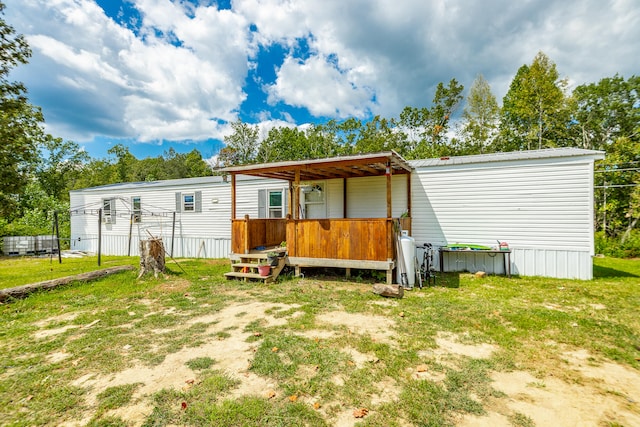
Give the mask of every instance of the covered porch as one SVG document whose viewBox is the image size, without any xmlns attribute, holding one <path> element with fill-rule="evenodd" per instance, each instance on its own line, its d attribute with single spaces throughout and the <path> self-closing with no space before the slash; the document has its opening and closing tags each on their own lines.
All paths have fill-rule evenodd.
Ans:
<svg viewBox="0 0 640 427">
<path fill-rule="evenodd" d="M 351 268 L 386 271 L 386 283 L 393 283 L 393 270 L 396 265 L 396 240 L 401 228 L 411 231 L 411 166 L 394 151 L 380 153 L 311 160 L 249 165 L 226 168 L 222 171 L 231 176 L 232 258 L 253 252 L 273 250 L 286 242 L 287 264 L 293 266 L 298 276 L 305 267 L 323 267 L 344 268 L 349 276 Z M 237 198 L 236 175 L 245 175 L 282 180 L 288 182 L 288 208 L 284 218 L 252 218 L 247 215 L 237 218 Z M 301 206 L 301 196 L 306 184 L 319 180 L 342 180 L 342 217 L 322 218 L 303 218 Z M 364 177 L 381 177 L 384 181 L 386 208 L 386 216 L 366 217 L 349 217 L 350 201 L 347 190 L 350 180 Z M 406 176 L 406 189 L 402 192 L 406 197 L 402 204 L 404 211 L 401 215 L 393 216 L 393 177 L 398 175 Z M 370 191 L 379 191 L 375 185 Z"/>
</svg>

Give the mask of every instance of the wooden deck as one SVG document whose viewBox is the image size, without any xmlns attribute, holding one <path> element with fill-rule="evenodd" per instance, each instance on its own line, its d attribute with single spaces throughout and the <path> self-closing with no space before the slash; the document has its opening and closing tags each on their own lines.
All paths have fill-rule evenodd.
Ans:
<svg viewBox="0 0 640 427">
<path fill-rule="evenodd" d="M 287 242 L 288 264 L 295 267 L 297 276 L 303 267 L 321 267 L 344 268 L 349 275 L 351 269 L 366 269 L 386 271 L 388 284 L 393 282 L 392 272 L 396 263 L 394 222 L 399 219 L 386 218 L 305 219 L 300 220 L 286 219 L 251 219 L 247 216 L 243 219 L 232 220 L 232 246 L 234 254 L 248 254 L 253 251 L 279 245 L 283 240 Z M 403 229 L 410 229 L 410 218 L 401 218 L 400 222 Z"/>
</svg>

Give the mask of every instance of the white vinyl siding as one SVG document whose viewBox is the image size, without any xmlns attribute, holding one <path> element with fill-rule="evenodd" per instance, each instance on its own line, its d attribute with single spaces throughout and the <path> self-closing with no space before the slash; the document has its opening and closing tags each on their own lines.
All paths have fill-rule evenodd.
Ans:
<svg viewBox="0 0 640 427">
<path fill-rule="evenodd" d="M 347 218 L 386 218 L 387 214 L 386 183 L 386 177 L 382 176 L 378 177 L 368 177 L 349 179 L 347 182 Z M 392 177 L 392 217 L 400 217 L 407 209 L 407 175 L 396 175 Z"/>
<path fill-rule="evenodd" d="M 592 275 L 593 234 L 593 163 L 599 152 L 569 150 L 568 154 L 547 158 L 548 152 L 520 153 L 452 158 L 452 164 L 440 165 L 440 159 L 410 162 L 416 169 L 411 178 L 412 212 L 412 234 L 418 244 L 429 242 L 439 246 L 451 243 L 472 243 L 496 246 L 498 240 L 509 242 L 512 251 L 512 274 L 589 279 Z M 118 184 L 70 192 L 72 210 L 80 212 L 71 216 L 71 249 L 97 251 L 97 210 L 103 207 L 103 200 L 113 200 L 110 211 L 125 218 L 133 213 L 131 197 L 141 197 L 144 222 L 133 226 L 132 255 L 137 255 L 139 238 L 147 238 L 149 232 L 162 238 L 169 253 L 174 214 L 175 218 L 175 257 L 227 257 L 230 249 L 231 185 L 217 176 L 180 180 Z M 386 177 L 346 179 L 336 179 L 325 180 L 324 194 L 328 218 L 343 218 L 345 191 L 348 209 L 347 218 L 386 217 Z M 284 181 L 238 176 L 236 191 L 236 218 L 259 218 L 259 190 L 283 190 L 284 216 L 287 212 L 288 183 Z M 129 221 L 119 221 L 102 229 L 103 255 L 126 255 L 129 236 Z M 490 258 L 476 254 L 464 254 L 463 259 L 447 256 L 445 268 L 455 270 L 486 268 L 487 272 L 503 273 L 501 257 Z M 397 217 L 406 211 L 407 176 L 396 175 L 392 177 L 393 216 Z M 182 193 L 195 195 L 195 212 L 182 212 Z M 523 156 L 514 160 L 512 156 Z"/>
<path fill-rule="evenodd" d="M 418 243 L 429 242 L 439 246 L 455 243 L 469 243 L 496 246 L 498 240 L 508 242 L 512 250 L 512 269 L 514 274 L 524 274 L 573 278 L 591 278 L 591 257 L 593 253 L 592 210 L 593 205 L 592 180 L 593 160 L 564 160 L 528 161 L 420 168 L 417 172 L 412 183 L 413 203 L 413 235 Z M 454 261 L 449 254 L 446 269 L 461 270 L 480 269 L 487 264 L 492 264 L 491 260 L 461 259 L 457 253 Z M 498 272 L 504 272 L 498 261 Z"/>
</svg>

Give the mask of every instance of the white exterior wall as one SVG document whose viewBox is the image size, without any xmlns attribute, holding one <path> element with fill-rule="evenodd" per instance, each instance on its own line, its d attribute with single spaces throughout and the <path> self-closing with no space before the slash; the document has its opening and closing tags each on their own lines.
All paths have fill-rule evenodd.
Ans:
<svg viewBox="0 0 640 427">
<path fill-rule="evenodd" d="M 496 246 L 498 240 L 508 242 L 512 250 L 511 261 L 512 274 L 587 279 L 592 279 L 593 231 L 593 158 L 584 157 L 468 164 L 424 167 L 416 170 L 412 184 L 412 229 L 417 245 L 427 241 L 437 246 L 457 243 L 478 244 Z M 501 255 L 491 258 L 488 254 L 457 253 L 445 255 L 444 266 L 446 271 L 473 271 L 482 270 L 492 273 L 504 273 Z"/>
<path fill-rule="evenodd" d="M 146 183 L 113 185 L 70 192 L 71 209 L 80 211 L 71 215 L 71 249 L 98 252 L 98 219 L 97 210 L 102 207 L 102 199 L 116 198 L 116 221 L 112 224 L 102 223 L 102 253 L 106 255 L 126 255 L 129 251 L 129 233 L 131 209 L 130 201 L 132 196 L 140 196 L 143 212 L 142 223 L 132 224 L 130 254 L 134 256 L 139 255 L 139 240 L 148 238 L 150 233 L 154 236 L 162 238 L 167 252 L 175 257 L 226 258 L 231 251 L 231 183 L 215 182 L 210 178 L 201 179 L 171 180 L 150 186 Z M 248 214 L 255 219 L 258 215 L 258 189 L 284 188 L 288 184 L 275 180 L 255 180 L 238 180 L 236 189 L 237 199 L 236 213 L 239 219 Z M 201 190 L 202 212 L 179 212 L 175 214 L 176 222 L 172 248 L 173 213 L 176 209 L 176 192 L 189 193 Z"/>
<path fill-rule="evenodd" d="M 513 274 L 586 279 L 592 279 L 593 231 L 593 164 L 597 154 L 578 155 L 499 161 L 472 160 L 462 163 L 438 165 L 438 161 L 412 161 L 416 169 L 412 177 L 412 234 L 418 245 L 428 241 L 437 247 L 453 243 L 469 243 L 495 246 L 499 240 L 508 242 L 513 251 L 511 269 Z M 70 192 L 72 209 L 94 210 L 93 214 L 71 216 L 71 249 L 97 252 L 97 212 L 104 198 L 120 197 L 116 209 L 118 216 L 115 224 L 102 224 L 102 253 L 108 255 L 127 255 L 129 237 L 130 198 L 139 195 L 144 210 L 152 211 L 157 215 L 143 217 L 142 225 L 133 224 L 130 255 L 138 255 L 138 236 L 148 237 L 146 230 L 164 239 L 166 249 L 176 257 L 199 257 L 214 258 L 227 257 L 230 251 L 231 184 L 223 182 L 218 178 L 206 177 L 153 183 L 119 184 Z M 348 218 L 386 217 L 386 177 L 368 177 L 347 179 Z M 287 189 L 288 182 L 238 176 L 236 191 L 236 217 L 258 218 L 258 192 L 262 189 Z M 504 274 L 501 256 L 492 257 L 475 253 L 459 253 L 445 256 L 445 270 L 482 270 L 492 273 Z M 344 209 L 344 181 L 340 179 L 324 180 L 327 218 L 342 218 Z M 176 213 L 175 247 L 171 247 L 172 217 L 176 208 L 175 193 L 202 191 L 202 213 Z M 392 210 L 395 218 L 406 211 L 407 175 L 397 175 L 392 178 Z"/>
<path fill-rule="evenodd" d="M 347 183 L 347 199 L 348 201 L 347 212 L 347 218 L 386 218 L 387 214 L 386 189 L 386 177 L 381 176 L 377 177 L 366 177 L 349 179 Z M 397 175 L 392 177 L 392 217 L 400 217 L 407 209 L 407 175 Z"/>
</svg>

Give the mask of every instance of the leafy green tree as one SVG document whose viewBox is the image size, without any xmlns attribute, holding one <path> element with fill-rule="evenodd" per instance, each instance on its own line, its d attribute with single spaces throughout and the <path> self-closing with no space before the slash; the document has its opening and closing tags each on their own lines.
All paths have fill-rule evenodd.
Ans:
<svg viewBox="0 0 640 427">
<path fill-rule="evenodd" d="M 224 141 L 227 146 L 220 151 L 218 158 L 219 163 L 226 166 L 246 164 L 254 162 L 256 158 L 259 145 L 259 131 L 258 126 L 252 126 L 239 120 L 231 123 L 233 133 L 224 137 Z"/>
<path fill-rule="evenodd" d="M 182 155 L 184 162 L 186 170 L 186 174 L 185 178 L 194 177 L 211 176 L 213 173 L 210 166 L 203 160 L 201 153 L 196 149 L 194 149 L 188 153 Z"/>
<path fill-rule="evenodd" d="M 60 138 L 55 138 L 50 135 L 46 135 L 44 140 L 40 147 L 40 161 L 35 174 L 43 190 L 50 196 L 62 201 L 68 199 L 68 190 L 74 187 L 74 183 L 80 176 L 83 164 L 87 162 L 90 158 L 88 154 L 79 148 L 77 143 L 70 141 L 64 141 Z"/>
<path fill-rule="evenodd" d="M 373 119 L 365 123 L 361 129 L 355 144 L 355 151 L 358 153 L 369 153 L 393 150 L 404 156 L 408 154 L 408 144 L 406 134 L 398 130 L 395 122 L 376 115 Z"/>
<path fill-rule="evenodd" d="M 271 129 L 266 137 L 261 143 L 258 152 L 257 161 L 261 163 L 290 160 L 309 159 L 310 157 L 308 140 L 305 132 L 297 128 L 282 127 Z"/>
<path fill-rule="evenodd" d="M 566 145 L 568 138 L 569 110 L 565 94 L 567 86 L 567 79 L 560 79 L 556 66 L 544 53 L 539 52 L 530 66 L 524 65 L 517 72 L 503 101 L 501 124 L 501 147 L 502 151 L 529 149 L 539 149 Z"/>
<path fill-rule="evenodd" d="M 81 168 L 81 174 L 71 187 L 71 189 L 78 189 L 94 187 L 114 183 L 121 182 L 119 176 L 117 169 L 114 163 L 107 159 L 92 159 Z"/>
<path fill-rule="evenodd" d="M 68 215 L 69 205 L 68 201 L 62 201 L 47 193 L 36 180 L 31 180 L 23 189 L 17 201 L 16 209 L 17 214 L 14 220 L 5 226 L 3 234 L 8 235 L 32 235 L 52 234 L 53 216 L 53 212 L 58 210 L 59 214 L 59 227 L 60 235 L 64 237 L 69 236 L 70 228 Z"/>
<path fill-rule="evenodd" d="M 456 79 L 451 79 L 447 87 L 441 82 L 437 85 L 431 108 L 405 107 L 396 123 L 405 134 L 408 142 L 408 157 L 417 158 L 437 157 L 441 155 L 450 154 L 447 135 L 452 115 L 456 112 L 463 97 L 464 86 L 460 85 Z"/>
<path fill-rule="evenodd" d="M 567 127 L 569 122 L 566 93 L 567 85 L 567 79 L 560 79 L 556 66 L 544 53 L 538 52 L 531 65 L 521 67 L 503 101 L 502 115 L 502 124 L 506 126 L 512 125 L 513 136 L 520 142 L 520 149 L 524 148 L 525 143 L 527 149 L 553 147 L 565 145 Z"/>
<path fill-rule="evenodd" d="M 31 53 L 26 41 L 22 35 L 17 35 L 14 29 L 0 18 L 0 142 L 0 199 L 0 214 L 9 216 L 15 211 L 16 197 L 25 187 L 28 183 L 30 174 L 35 166 L 38 158 L 37 145 L 44 135 L 41 125 L 43 118 L 40 110 L 29 103 L 26 94 L 26 88 L 22 83 L 8 81 L 10 71 L 16 66 L 27 63 Z M 4 12 L 5 5 L 0 1 L 0 14 Z"/>
<path fill-rule="evenodd" d="M 498 104 L 489 84 L 482 75 L 478 75 L 471 86 L 467 99 L 466 105 L 463 110 L 461 132 L 463 145 L 457 154 L 472 154 L 483 153 L 487 151 L 492 151 L 490 147 L 494 139 L 497 135 L 499 125 L 500 111 Z"/>
<path fill-rule="evenodd" d="M 318 124 L 309 126 L 305 132 L 308 144 L 307 158 L 315 159 L 320 158 L 324 158 L 336 156 L 344 153 L 343 149 L 340 145 L 334 129 L 331 127 Z"/>
<path fill-rule="evenodd" d="M 115 168 L 117 175 L 117 182 L 127 182 L 132 181 L 131 176 L 131 171 L 134 171 L 137 160 L 135 156 L 131 154 L 129 148 L 121 144 L 117 144 L 109 149 L 107 153 L 116 157 Z"/>
<path fill-rule="evenodd" d="M 575 105 L 574 114 L 574 127 L 578 129 L 575 145 L 589 149 L 605 150 L 619 138 L 625 137 L 637 140 L 640 136 L 637 128 L 640 121 L 640 76 L 633 76 L 626 80 L 621 76 L 615 75 L 614 77 L 604 78 L 598 82 L 583 85 L 576 87 L 572 94 Z"/>
<path fill-rule="evenodd" d="M 631 235 L 632 230 L 637 229 L 640 216 L 640 174 L 639 170 L 640 166 L 640 77 L 634 76 L 628 79 L 617 75 L 603 79 L 598 82 L 579 86 L 573 91 L 572 97 L 575 107 L 572 124 L 575 131 L 575 146 L 606 151 L 606 158 L 597 165 L 595 201 L 596 211 L 596 229 L 601 231 L 606 237 L 614 240 L 616 245 L 623 245 Z"/>
</svg>

